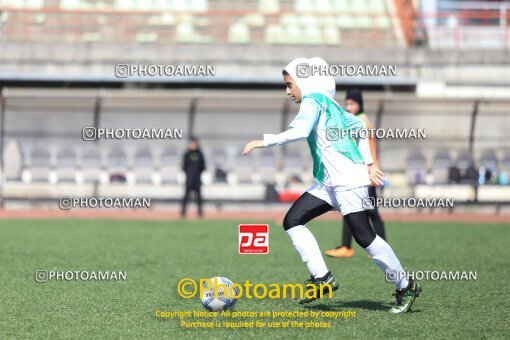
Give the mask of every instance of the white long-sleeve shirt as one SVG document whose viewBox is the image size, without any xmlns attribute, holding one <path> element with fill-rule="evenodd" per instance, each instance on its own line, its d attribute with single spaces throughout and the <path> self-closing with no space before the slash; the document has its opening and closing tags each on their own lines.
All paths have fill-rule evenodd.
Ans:
<svg viewBox="0 0 510 340">
<path fill-rule="evenodd" d="M 370 184 L 369 176 L 367 166 L 373 163 L 369 145 L 368 138 L 358 138 L 358 148 L 363 158 L 364 164 L 354 162 L 336 150 L 330 140 L 326 137 L 326 133 L 324 108 L 311 98 L 304 98 L 301 104 L 299 112 L 290 124 L 288 130 L 278 134 L 263 134 L 264 147 L 270 147 L 276 145 L 280 145 L 307 138 L 311 133 L 315 133 L 315 139 L 318 147 L 322 155 L 321 160 L 324 167 L 324 175 L 321 183 L 338 191 L 346 190 Z M 363 122 L 360 120 L 363 128 L 366 128 Z M 360 119 L 353 116 L 348 118 Z"/>
</svg>

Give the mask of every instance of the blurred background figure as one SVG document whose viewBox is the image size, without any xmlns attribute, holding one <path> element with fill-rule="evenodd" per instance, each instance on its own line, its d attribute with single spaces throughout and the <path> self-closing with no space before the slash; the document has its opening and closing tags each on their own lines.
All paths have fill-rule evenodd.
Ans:
<svg viewBox="0 0 510 340">
<path fill-rule="evenodd" d="M 366 127 L 369 131 L 374 129 L 372 124 L 364 112 L 362 92 L 358 89 L 352 89 L 347 92 L 346 96 L 345 109 L 364 121 Z M 343 222 L 342 241 L 341 245 L 333 249 L 328 250 L 324 253 L 329 256 L 338 258 L 351 257 L 355 254 L 352 248 L 352 237 L 351 228 L 346 220 L 344 218 Z M 385 239 L 385 231 L 383 222 L 376 205 L 374 205 L 374 209 L 369 211 L 369 215 L 370 221 L 374 230 L 381 238 Z M 368 135 L 371 153 L 374 164 L 379 168 L 379 164 L 377 159 L 375 139 L 373 135 L 369 133 Z M 377 199 L 376 186 L 372 185 L 369 188 L 369 197 L 374 199 L 374 202 Z"/>
<path fill-rule="evenodd" d="M 190 137 L 188 145 L 188 149 L 183 156 L 182 167 L 186 177 L 185 184 L 185 193 L 182 200 L 181 213 L 183 219 L 186 215 L 187 204 L 191 194 L 195 194 L 198 207 L 198 214 L 201 218 L 203 214 L 202 208 L 201 185 L 201 174 L 206 169 L 204 156 L 199 146 L 198 140 L 194 137 Z"/>
<path fill-rule="evenodd" d="M 461 181 L 461 174 L 460 170 L 457 165 L 458 164 L 451 164 L 453 165 L 449 168 L 448 183 L 451 184 L 459 184 Z"/>
</svg>

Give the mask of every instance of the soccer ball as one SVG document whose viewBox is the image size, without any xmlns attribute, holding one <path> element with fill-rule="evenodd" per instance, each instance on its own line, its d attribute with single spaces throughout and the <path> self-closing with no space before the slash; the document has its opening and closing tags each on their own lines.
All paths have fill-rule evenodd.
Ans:
<svg viewBox="0 0 510 340">
<path fill-rule="evenodd" d="M 226 278 L 222 277 L 215 277 L 208 280 L 211 282 L 205 282 L 203 288 L 205 290 L 201 297 L 202 304 L 207 310 L 212 311 L 217 311 L 232 310 L 237 302 L 237 299 L 231 296 L 229 287 L 233 286 L 233 282 Z M 235 287 L 231 288 L 232 295 L 237 296 L 239 293 L 237 288 Z M 215 297 L 215 289 L 216 285 L 218 286 L 217 291 L 217 297 Z M 227 289 L 223 288 L 227 286 Z"/>
</svg>

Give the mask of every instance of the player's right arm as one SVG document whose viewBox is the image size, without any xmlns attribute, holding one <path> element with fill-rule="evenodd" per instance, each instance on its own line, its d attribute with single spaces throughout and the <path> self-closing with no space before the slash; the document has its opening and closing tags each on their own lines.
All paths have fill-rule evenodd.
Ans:
<svg viewBox="0 0 510 340">
<path fill-rule="evenodd" d="M 314 100 L 310 98 L 305 98 L 301 104 L 299 112 L 292 122 L 289 125 L 290 129 L 278 134 L 263 134 L 263 140 L 255 140 L 248 143 L 244 149 L 243 154 L 246 154 L 254 148 L 269 147 L 288 143 L 302 139 L 307 138 L 317 123 L 321 112 L 321 106 Z"/>
<path fill-rule="evenodd" d="M 320 105 L 314 100 L 310 98 L 305 98 L 301 104 L 299 112 L 292 122 L 289 125 L 290 129 L 278 134 L 264 134 L 263 136 L 264 146 L 267 147 L 284 144 L 303 139 L 308 137 L 315 126 L 317 124 L 321 109 Z"/>
</svg>

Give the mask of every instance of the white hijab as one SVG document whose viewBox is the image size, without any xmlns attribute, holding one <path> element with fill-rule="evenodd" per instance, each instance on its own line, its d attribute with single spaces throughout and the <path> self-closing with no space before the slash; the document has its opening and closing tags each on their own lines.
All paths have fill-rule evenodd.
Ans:
<svg viewBox="0 0 510 340">
<path fill-rule="evenodd" d="M 326 61 L 318 57 L 308 59 L 306 58 L 297 58 L 291 61 L 283 70 L 287 71 L 294 81 L 300 88 L 302 96 L 312 93 L 320 93 L 328 96 L 333 99 L 336 92 L 336 85 L 334 79 L 331 75 L 323 74 L 326 71 L 311 74 L 314 67 L 319 67 L 323 70 L 327 70 L 329 66 Z M 308 76 L 302 76 L 308 74 Z"/>
</svg>

